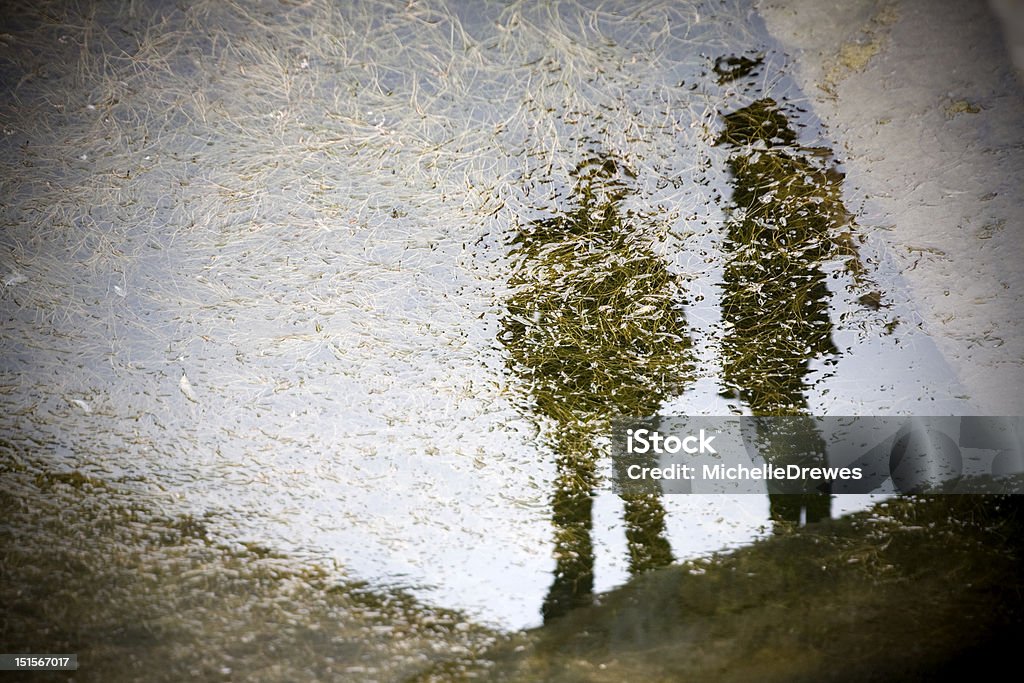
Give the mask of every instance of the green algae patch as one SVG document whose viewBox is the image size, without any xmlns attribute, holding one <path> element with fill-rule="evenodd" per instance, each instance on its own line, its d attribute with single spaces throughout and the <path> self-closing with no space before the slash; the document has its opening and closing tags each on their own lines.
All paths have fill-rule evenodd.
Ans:
<svg viewBox="0 0 1024 683">
<path fill-rule="evenodd" d="M 89 488 L 94 488 L 98 489 L 106 487 L 105 482 L 95 477 L 90 476 L 78 471 L 73 471 L 69 472 L 44 472 L 40 473 L 35 476 L 35 484 L 41 488 L 46 489 L 59 485 L 69 486 L 76 489 Z"/>
<path fill-rule="evenodd" d="M 452 610 L 432 608 L 401 591 L 348 580 L 335 567 L 287 557 L 254 543 L 218 543 L 206 520 L 162 513 L 136 493 L 79 473 L 47 474 L 35 457 L 0 449 L 0 471 L 5 471 L 0 494 L 0 598 L 4 605 L 4 619 L 0 621 L 0 650 L 7 652 L 77 652 L 80 666 L 75 681 L 118 681 L 243 680 L 247 681 L 352 680 L 403 680 L 418 676 L 437 664 L 439 672 L 421 680 L 453 680 L 501 637 Z M 57 672 L 38 672 L 32 680 L 67 680 Z"/>
<path fill-rule="evenodd" d="M 937 677 L 978 675 L 1013 657 L 1024 626 L 1024 574 L 1023 569 L 1024 507 L 1015 496 L 948 496 L 886 501 L 862 513 L 777 534 L 750 547 L 647 574 L 597 599 L 596 604 L 526 634 L 495 652 L 496 668 L 488 673 L 492 680 L 515 681 L 749 681 L 794 681 L 933 680 Z"/>
</svg>

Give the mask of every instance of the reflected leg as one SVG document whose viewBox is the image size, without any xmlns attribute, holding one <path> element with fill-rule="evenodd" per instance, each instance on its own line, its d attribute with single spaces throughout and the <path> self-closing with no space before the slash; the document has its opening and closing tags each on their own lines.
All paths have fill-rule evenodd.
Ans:
<svg viewBox="0 0 1024 683">
<path fill-rule="evenodd" d="M 590 603 L 594 585 L 594 554 L 591 536 L 593 500 L 596 481 L 596 469 L 594 455 L 589 448 L 569 448 L 567 452 L 558 456 L 556 487 L 552 500 L 552 519 L 555 530 L 555 556 L 556 564 L 554 580 L 542 608 L 542 614 L 545 622 L 563 615 L 575 608 Z"/>
<path fill-rule="evenodd" d="M 670 545 L 666 537 L 665 511 L 658 494 L 636 494 L 622 496 L 624 504 L 624 519 L 626 526 L 626 535 L 630 559 L 629 567 L 631 575 L 636 575 L 649 570 L 667 566 L 673 562 Z"/>
</svg>

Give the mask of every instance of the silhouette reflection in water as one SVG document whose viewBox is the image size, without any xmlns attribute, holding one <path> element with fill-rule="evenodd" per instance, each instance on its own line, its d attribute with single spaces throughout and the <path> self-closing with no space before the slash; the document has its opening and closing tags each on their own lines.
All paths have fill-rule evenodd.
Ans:
<svg viewBox="0 0 1024 683">
<path fill-rule="evenodd" d="M 659 232 L 655 223 L 623 210 L 620 204 L 631 192 L 632 172 L 620 161 L 602 153 L 584 161 L 576 168 L 570 205 L 564 213 L 528 223 L 517 232 L 512 244 L 514 295 L 509 299 L 500 337 L 508 353 L 509 368 L 528 388 L 530 409 L 541 424 L 545 442 L 555 452 L 557 473 L 552 503 L 556 565 L 554 581 L 542 609 L 545 622 L 591 601 L 594 582 L 594 552 L 591 538 L 593 501 L 598 484 L 597 463 L 606 450 L 599 439 L 608 433 L 613 416 L 644 416 L 656 413 L 663 399 L 680 394 L 691 379 L 690 351 L 679 278 L 652 249 Z M 669 564 L 673 558 L 665 534 L 664 510 L 658 494 L 623 496 L 630 571 L 634 574 Z"/>
<path fill-rule="evenodd" d="M 811 361 L 837 355 L 830 312 L 831 294 L 827 286 L 823 263 L 845 257 L 847 269 L 858 282 L 864 274 L 848 229 L 851 220 L 841 201 L 842 174 L 820 159 L 829 153 L 827 149 L 798 147 L 796 133 L 775 101 L 767 97 L 724 116 L 725 128 L 717 142 L 735 149 L 727 161 L 732 177 L 734 211 L 728 223 L 722 305 L 725 332 L 722 341 L 724 384 L 737 391 L 755 416 L 806 415 L 808 407 L 806 394 Z M 775 464 L 820 465 L 824 460 L 824 444 L 808 415 L 807 420 L 774 427 L 768 419 L 758 422 L 758 437 L 769 460 Z M 771 495 L 771 516 L 777 525 L 815 522 L 830 516 L 830 496 L 825 493 L 806 495 Z"/>
</svg>

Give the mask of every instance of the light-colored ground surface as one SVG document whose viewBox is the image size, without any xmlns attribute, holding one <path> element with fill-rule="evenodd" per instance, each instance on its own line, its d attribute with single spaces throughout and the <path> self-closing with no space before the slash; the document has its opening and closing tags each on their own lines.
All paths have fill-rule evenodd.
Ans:
<svg viewBox="0 0 1024 683">
<path fill-rule="evenodd" d="M 796 76 L 834 138 L 848 174 L 847 191 L 853 206 L 865 201 L 866 223 L 887 229 L 881 236 L 891 247 L 912 290 L 926 329 L 956 371 L 982 413 L 1021 415 L 1024 380 L 1024 213 L 1024 98 L 997 21 L 986 3 L 951 0 L 860 0 L 849 2 L 822 2 L 818 0 L 764 0 L 758 5 L 770 32 L 796 57 Z"/>
</svg>

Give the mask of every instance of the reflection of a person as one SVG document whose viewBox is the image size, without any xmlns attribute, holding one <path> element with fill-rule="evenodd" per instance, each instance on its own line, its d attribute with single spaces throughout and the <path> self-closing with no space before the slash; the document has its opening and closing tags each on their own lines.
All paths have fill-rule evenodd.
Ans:
<svg viewBox="0 0 1024 683">
<path fill-rule="evenodd" d="M 772 99 L 762 99 L 724 117 L 726 127 L 718 142 L 737 148 L 727 161 L 733 176 L 733 203 L 738 207 L 728 225 L 722 306 L 726 332 L 723 339 L 723 366 L 725 383 L 736 388 L 755 416 L 806 416 L 809 367 L 811 360 L 838 353 L 832 341 L 832 322 L 829 314 L 830 296 L 821 262 L 849 254 L 836 239 L 848 218 L 840 200 L 839 174 L 805 158 L 795 146 L 796 134 Z M 824 444 L 810 417 L 780 424 L 762 420 L 757 431 L 768 460 L 773 464 L 824 465 Z M 830 495 L 826 494 L 771 494 L 771 517 L 777 524 L 814 522 L 830 516 Z"/>
<path fill-rule="evenodd" d="M 569 212 L 522 227 L 514 241 L 515 273 L 510 282 L 517 292 L 509 301 L 500 339 L 509 353 L 509 367 L 529 386 L 533 413 L 549 422 L 546 440 L 556 455 L 557 472 L 551 512 L 555 529 L 555 578 L 542 610 L 546 622 L 590 601 L 593 588 L 592 506 L 597 486 L 597 465 L 601 452 L 594 439 L 608 430 L 612 416 L 645 416 L 656 412 L 664 398 L 680 393 L 688 380 L 688 340 L 677 278 L 651 248 L 652 230 L 641 222 L 624 220 L 618 205 L 628 192 L 629 170 L 616 160 L 602 155 L 579 165 Z M 623 496 L 630 571 L 634 574 L 669 564 L 673 558 L 665 535 L 664 510 L 657 494 Z"/>
</svg>

